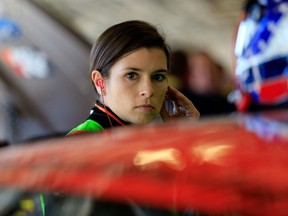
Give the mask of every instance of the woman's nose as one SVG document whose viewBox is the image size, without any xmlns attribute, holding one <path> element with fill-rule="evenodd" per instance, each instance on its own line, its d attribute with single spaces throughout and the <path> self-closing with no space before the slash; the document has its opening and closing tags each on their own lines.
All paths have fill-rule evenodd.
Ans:
<svg viewBox="0 0 288 216">
<path fill-rule="evenodd" d="M 143 82 L 141 84 L 141 88 L 140 92 L 141 96 L 147 97 L 151 97 L 153 94 L 153 86 L 151 80 L 143 80 Z"/>
</svg>

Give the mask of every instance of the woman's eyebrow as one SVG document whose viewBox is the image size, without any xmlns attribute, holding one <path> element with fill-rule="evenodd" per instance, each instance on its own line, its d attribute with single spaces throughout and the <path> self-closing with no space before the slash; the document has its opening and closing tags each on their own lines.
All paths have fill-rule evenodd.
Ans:
<svg viewBox="0 0 288 216">
<path fill-rule="evenodd" d="M 137 71 L 141 71 L 141 69 L 140 68 L 132 67 L 125 67 L 127 68 L 123 68 L 123 70 L 130 70 Z"/>
<path fill-rule="evenodd" d="M 168 73 L 168 70 L 164 69 L 158 69 L 160 70 L 156 70 L 155 72 L 159 72 Z"/>
<path fill-rule="evenodd" d="M 143 71 L 144 70 L 136 67 L 127 67 L 122 70 L 126 70 L 139 71 Z M 155 72 L 169 73 L 168 72 L 168 70 L 166 69 L 159 69 L 154 71 Z"/>
</svg>

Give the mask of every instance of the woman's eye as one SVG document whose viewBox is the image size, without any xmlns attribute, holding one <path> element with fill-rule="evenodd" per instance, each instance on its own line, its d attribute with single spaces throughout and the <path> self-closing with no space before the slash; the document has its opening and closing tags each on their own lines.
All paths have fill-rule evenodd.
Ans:
<svg viewBox="0 0 288 216">
<path fill-rule="evenodd" d="M 137 78 L 138 76 L 138 74 L 134 72 L 129 72 L 131 73 L 126 74 L 126 76 L 128 79 L 132 79 L 133 80 Z"/>
<path fill-rule="evenodd" d="M 163 74 L 154 74 L 153 77 L 154 80 L 158 81 L 162 81 L 166 79 L 166 76 Z"/>
</svg>

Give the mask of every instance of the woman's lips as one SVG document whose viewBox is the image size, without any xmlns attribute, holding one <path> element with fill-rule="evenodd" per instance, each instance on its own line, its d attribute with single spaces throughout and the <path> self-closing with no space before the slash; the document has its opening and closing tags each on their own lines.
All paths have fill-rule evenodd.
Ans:
<svg viewBox="0 0 288 216">
<path fill-rule="evenodd" d="M 154 106 L 153 106 L 149 104 L 143 104 L 135 107 L 138 109 L 145 110 L 146 111 L 150 111 L 155 109 Z"/>
</svg>

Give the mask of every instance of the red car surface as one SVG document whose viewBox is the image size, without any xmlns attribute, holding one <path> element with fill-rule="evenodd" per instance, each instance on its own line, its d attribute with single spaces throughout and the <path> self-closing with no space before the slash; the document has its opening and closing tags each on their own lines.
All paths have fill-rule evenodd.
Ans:
<svg viewBox="0 0 288 216">
<path fill-rule="evenodd" d="M 132 203 L 142 206 L 148 206 L 155 209 L 178 212 L 204 212 L 209 215 L 280 215 L 288 215 L 288 111 L 268 111 L 260 114 L 240 114 L 197 121 L 181 121 L 167 124 L 138 127 L 115 128 L 111 131 L 102 134 L 96 133 L 44 140 L 32 143 L 2 148 L 0 152 L 0 188 L 14 188 L 42 193 L 50 192 L 91 198 L 119 203 Z"/>
</svg>

